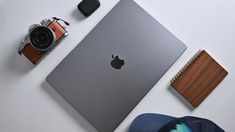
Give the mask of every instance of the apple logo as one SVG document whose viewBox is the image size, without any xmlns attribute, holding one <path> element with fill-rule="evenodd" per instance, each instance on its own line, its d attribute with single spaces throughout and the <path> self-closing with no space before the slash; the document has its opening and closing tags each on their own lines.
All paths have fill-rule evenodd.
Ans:
<svg viewBox="0 0 235 132">
<path fill-rule="evenodd" d="M 124 64 L 124 60 L 119 58 L 120 57 L 112 55 L 112 57 L 111 66 L 115 69 L 121 69 Z"/>
</svg>

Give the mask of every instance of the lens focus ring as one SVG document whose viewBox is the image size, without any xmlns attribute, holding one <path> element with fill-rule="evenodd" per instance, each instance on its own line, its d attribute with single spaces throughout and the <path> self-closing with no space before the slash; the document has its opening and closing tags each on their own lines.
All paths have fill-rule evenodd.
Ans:
<svg viewBox="0 0 235 132">
<path fill-rule="evenodd" d="M 37 26 L 39 27 L 34 28 L 30 34 L 30 40 L 33 47 L 41 51 L 45 51 L 49 49 L 52 44 L 53 44 L 55 39 L 55 35 L 54 35 L 53 31 L 46 27 L 42 26 Z"/>
</svg>

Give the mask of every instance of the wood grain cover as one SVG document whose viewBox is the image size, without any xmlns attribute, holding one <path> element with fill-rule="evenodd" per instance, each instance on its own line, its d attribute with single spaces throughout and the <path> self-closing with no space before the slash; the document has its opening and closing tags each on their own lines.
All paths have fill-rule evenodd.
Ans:
<svg viewBox="0 0 235 132">
<path fill-rule="evenodd" d="M 202 50 L 195 56 L 189 62 L 176 76 L 171 82 L 171 86 L 177 90 L 185 99 L 195 107 L 199 106 L 202 102 L 216 87 L 227 75 L 229 73 L 219 64 L 204 50 Z"/>
</svg>

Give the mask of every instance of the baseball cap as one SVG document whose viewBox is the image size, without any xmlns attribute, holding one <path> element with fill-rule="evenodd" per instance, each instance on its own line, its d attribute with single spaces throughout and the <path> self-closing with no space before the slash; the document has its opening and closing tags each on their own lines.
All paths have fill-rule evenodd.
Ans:
<svg viewBox="0 0 235 132">
<path fill-rule="evenodd" d="M 147 114 L 142 114 L 135 118 L 131 125 L 129 129 L 129 132 L 193 132 L 223 132 L 225 131 L 213 122 L 207 119 L 200 118 L 198 117 L 186 116 L 179 118 L 178 118 L 171 116 L 161 114 L 145 113 Z"/>
<path fill-rule="evenodd" d="M 142 114 L 135 118 L 131 125 L 129 129 L 129 132 L 158 132 L 160 129 L 161 128 L 168 123 L 175 119 L 175 117 L 165 115 L 161 114 L 157 114 L 147 113 L 146 114 Z"/>
</svg>

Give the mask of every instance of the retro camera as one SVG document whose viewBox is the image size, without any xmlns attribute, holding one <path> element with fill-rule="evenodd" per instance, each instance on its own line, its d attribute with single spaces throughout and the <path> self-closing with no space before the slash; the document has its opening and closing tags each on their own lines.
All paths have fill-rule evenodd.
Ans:
<svg viewBox="0 0 235 132">
<path fill-rule="evenodd" d="M 70 24 L 69 23 L 61 19 L 56 17 L 51 17 L 53 18 L 42 20 L 40 24 L 35 24 L 29 27 L 28 33 L 25 37 L 21 43 L 20 48 L 19 46 L 18 52 L 20 55 L 24 55 L 28 60 L 34 64 L 36 64 L 51 50 L 57 45 L 58 45 L 60 41 L 64 39 L 68 34 L 66 30 L 65 31 L 65 26 L 63 26 L 58 22 L 60 21 L 64 22 L 64 24 L 68 26 Z"/>
</svg>

